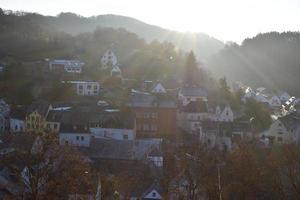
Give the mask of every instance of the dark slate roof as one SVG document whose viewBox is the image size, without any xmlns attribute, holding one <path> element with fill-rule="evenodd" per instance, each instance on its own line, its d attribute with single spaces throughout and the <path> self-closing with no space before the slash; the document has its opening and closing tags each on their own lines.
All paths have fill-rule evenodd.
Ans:
<svg viewBox="0 0 300 200">
<path fill-rule="evenodd" d="M 197 101 L 193 101 L 188 104 L 183 108 L 184 112 L 193 113 L 203 113 L 208 112 L 208 108 L 207 101 L 199 100 Z"/>
<path fill-rule="evenodd" d="M 299 125 L 300 125 L 300 116 L 297 112 L 293 112 L 289 114 L 282 117 L 278 118 L 284 125 L 288 130 L 289 130 Z"/>
<path fill-rule="evenodd" d="M 129 102 L 129 106 L 132 107 L 144 107 L 148 108 L 150 107 L 169 108 L 176 108 L 176 103 L 173 98 L 165 94 L 159 94 L 133 93 Z"/>
<path fill-rule="evenodd" d="M 91 158 L 113 159 L 124 160 L 141 160 L 146 159 L 147 155 L 154 149 L 161 149 L 161 140 L 157 139 L 132 140 L 125 141 L 105 139 L 93 138 L 91 141 L 90 148 L 88 149 L 88 153 Z"/>
<path fill-rule="evenodd" d="M 43 116 L 46 117 L 48 111 L 50 106 L 50 103 L 46 101 L 40 100 L 34 102 L 28 107 L 26 115 L 27 113 L 27 115 L 35 111 L 36 111 Z"/>
<path fill-rule="evenodd" d="M 20 105 L 12 105 L 10 108 L 10 118 L 16 119 L 23 120 L 25 119 L 27 107 Z"/>
<path fill-rule="evenodd" d="M 60 129 L 60 133 L 84 133 L 89 134 L 90 132 L 88 125 L 79 125 L 65 124 L 61 124 Z"/>
<path fill-rule="evenodd" d="M 52 122 L 60 122 L 62 119 L 62 113 L 63 111 L 50 110 L 47 117 L 47 121 Z"/>
<path fill-rule="evenodd" d="M 207 92 L 204 88 L 200 87 L 185 86 L 180 89 L 180 90 L 183 96 L 189 96 L 200 97 L 198 96 L 202 97 L 206 97 L 208 96 Z"/>
</svg>

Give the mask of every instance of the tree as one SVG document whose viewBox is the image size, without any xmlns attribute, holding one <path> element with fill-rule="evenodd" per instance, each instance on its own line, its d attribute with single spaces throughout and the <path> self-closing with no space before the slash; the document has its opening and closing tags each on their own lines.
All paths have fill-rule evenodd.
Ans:
<svg viewBox="0 0 300 200">
<path fill-rule="evenodd" d="M 186 61 L 185 71 L 186 75 L 185 79 L 185 83 L 191 86 L 199 86 L 200 82 L 200 70 L 199 70 L 195 55 L 194 54 L 192 50 L 187 56 Z"/>
<path fill-rule="evenodd" d="M 71 147 L 61 147 L 56 144 L 54 138 L 46 136 L 38 136 L 35 140 L 32 148 L 20 151 L 21 150 L 17 150 L 12 154 L 8 155 L 6 158 L 1 160 L 1 165 L 6 166 L 18 180 L 18 184 L 22 185 L 24 189 L 24 194 L 26 198 L 35 200 L 44 199 L 53 199 L 66 198 L 68 194 L 72 194 L 84 188 L 89 189 L 90 177 L 87 177 L 84 172 L 89 170 L 89 165 L 81 154 L 75 149 Z M 20 167 L 16 167 L 16 162 Z"/>
</svg>

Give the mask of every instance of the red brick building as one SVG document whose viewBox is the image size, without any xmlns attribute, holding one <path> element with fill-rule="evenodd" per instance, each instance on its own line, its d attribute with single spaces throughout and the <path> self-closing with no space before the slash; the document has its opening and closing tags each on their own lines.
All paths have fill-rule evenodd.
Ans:
<svg viewBox="0 0 300 200">
<path fill-rule="evenodd" d="M 166 94 L 157 94 L 137 93 L 133 93 L 130 101 L 129 106 L 132 110 L 134 114 L 135 118 L 136 131 L 136 135 L 138 138 L 151 137 L 162 137 L 175 134 L 177 129 L 176 120 L 176 107 L 177 109 L 176 103 L 171 97 Z"/>
</svg>

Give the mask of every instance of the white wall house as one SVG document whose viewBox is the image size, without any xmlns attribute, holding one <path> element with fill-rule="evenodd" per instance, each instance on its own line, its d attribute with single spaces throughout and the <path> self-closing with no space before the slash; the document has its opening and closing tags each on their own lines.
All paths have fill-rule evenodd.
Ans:
<svg viewBox="0 0 300 200">
<path fill-rule="evenodd" d="M 102 68 L 107 69 L 109 67 L 111 67 L 117 65 L 118 61 L 117 62 L 117 58 L 115 54 L 112 50 L 108 49 L 110 50 L 107 50 L 104 54 L 101 59 L 101 62 Z"/>
<path fill-rule="evenodd" d="M 22 132 L 25 131 L 25 124 L 24 120 L 15 118 L 10 118 L 10 131 L 14 133 Z"/>
<path fill-rule="evenodd" d="M 118 67 L 120 66 L 114 65 L 111 71 L 111 76 L 114 77 L 120 77 L 121 79 L 122 75 L 122 72 L 120 68 Z"/>
<path fill-rule="evenodd" d="M 234 118 L 234 114 L 230 106 L 227 103 L 223 109 L 223 111 L 219 105 L 216 108 L 216 121 L 229 122 L 233 122 Z"/>
<path fill-rule="evenodd" d="M 98 138 L 105 138 L 119 140 L 133 140 L 135 139 L 135 135 L 134 130 L 130 129 L 123 129 L 105 128 L 90 128 L 91 133 L 93 137 Z"/>
<path fill-rule="evenodd" d="M 66 72 L 69 73 L 80 73 L 82 72 L 82 68 L 86 64 L 78 60 L 51 60 L 53 61 L 49 61 L 49 67 L 50 71 L 62 71 L 61 69 Z"/>
<path fill-rule="evenodd" d="M 59 144 L 62 145 L 66 145 L 79 146 L 88 147 L 90 146 L 91 134 L 89 133 L 60 133 L 59 136 Z"/>
<path fill-rule="evenodd" d="M 95 81 L 78 81 L 76 84 L 76 91 L 78 95 L 83 96 L 94 96 L 99 95 L 100 85 L 100 83 Z"/>
</svg>

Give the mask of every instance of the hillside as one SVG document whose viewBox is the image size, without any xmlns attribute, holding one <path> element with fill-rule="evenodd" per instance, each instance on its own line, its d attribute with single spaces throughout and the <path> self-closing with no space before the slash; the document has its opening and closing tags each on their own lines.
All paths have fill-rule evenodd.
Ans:
<svg viewBox="0 0 300 200">
<path fill-rule="evenodd" d="M 93 32 L 97 27 L 118 29 L 119 28 L 123 28 L 130 32 L 134 33 L 148 42 L 155 40 L 162 42 L 169 42 L 174 43 L 175 47 L 186 51 L 194 50 L 194 51 L 198 57 L 205 61 L 213 54 L 217 52 L 225 46 L 221 41 L 202 33 L 182 33 L 165 29 L 157 26 L 147 24 L 143 22 L 133 18 L 115 15 L 101 15 L 93 17 L 82 17 L 72 13 L 62 13 L 56 17 L 46 16 L 35 14 L 26 13 L 27 19 L 36 24 L 45 28 L 49 29 L 49 31 L 58 31 L 67 33 L 73 35 L 77 35 L 84 32 Z"/>
<path fill-rule="evenodd" d="M 51 23 L 56 29 L 72 34 L 77 34 L 83 31 L 93 31 L 98 26 L 103 27 L 120 28 L 124 28 L 130 32 L 132 32 L 145 39 L 149 41 L 157 40 L 161 42 L 167 41 L 168 42 L 172 42 L 175 46 L 179 48 L 187 51 L 194 50 L 197 55 L 202 59 L 206 59 L 210 56 L 218 51 L 223 48 L 224 44 L 220 41 L 205 34 L 201 33 L 197 33 L 193 34 L 189 33 L 182 33 L 174 31 L 167 30 L 157 26 L 147 24 L 133 18 L 115 15 L 101 15 L 94 17 L 87 18 L 81 17 L 71 13 L 63 13 L 56 17 L 50 19 Z"/>
<path fill-rule="evenodd" d="M 299 32 L 283 32 L 285 33 L 269 32 L 271 33 L 259 34 L 253 38 L 244 40 L 241 45 L 233 44 L 228 45 L 208 62 L 207 66 L 218 76 L 226 76 L 229 80 L 236 81 L 241 81 L 255 87 L 267 87 L 273 90 L 286 90 L 295 94 L 300 95 L 299 87 L 300 81 L 299 77 L 300 69 L 300 36 Z"/>
</svg>

